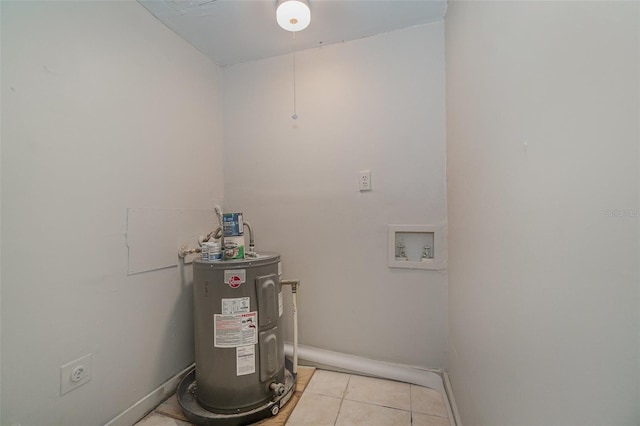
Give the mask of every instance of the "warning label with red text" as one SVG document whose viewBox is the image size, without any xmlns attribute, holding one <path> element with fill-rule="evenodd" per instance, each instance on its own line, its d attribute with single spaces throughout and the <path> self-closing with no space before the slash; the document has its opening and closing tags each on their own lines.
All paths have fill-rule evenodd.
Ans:
<svg viewBox="0 0 640 426">
<path fill-rule="evenodd" d="M 214 314 L 214 346 L 221 348 L 233 348 L 241 346 L 257 344 L 257 311 L 252 312 L 231 314 Z"/>
</svg>

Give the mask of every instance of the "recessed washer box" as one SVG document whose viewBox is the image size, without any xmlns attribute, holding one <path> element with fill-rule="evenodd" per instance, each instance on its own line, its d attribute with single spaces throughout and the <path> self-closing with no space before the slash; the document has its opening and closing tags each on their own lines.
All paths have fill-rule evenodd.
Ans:
<svg viewBox="0 0 640 426">
<path fill-rule="evenodd" d="M 436 270 L 445 270 L 447 266 L 446 225 L 388 225 L 388 266 L 392 268 L 402 268 Z"/>
</svg>

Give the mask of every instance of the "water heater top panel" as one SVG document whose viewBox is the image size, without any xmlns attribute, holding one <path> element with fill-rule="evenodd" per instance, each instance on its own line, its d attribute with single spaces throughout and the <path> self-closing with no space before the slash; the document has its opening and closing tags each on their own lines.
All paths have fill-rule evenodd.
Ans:
<svg viewBox="0 0 640 426">
<path fill-rule="evenodd" d="M 256 257 L 250 258 L 215 261 L 211 262 L 203 261 L 199 258 L 195 259 L 193 263 L 197 268 L 226 269 L 245 268 L 253 266 L 258 266 L 270 264 L 280 261 L 280 255 L 276 253 L 259 253 Z"/>
</svg>

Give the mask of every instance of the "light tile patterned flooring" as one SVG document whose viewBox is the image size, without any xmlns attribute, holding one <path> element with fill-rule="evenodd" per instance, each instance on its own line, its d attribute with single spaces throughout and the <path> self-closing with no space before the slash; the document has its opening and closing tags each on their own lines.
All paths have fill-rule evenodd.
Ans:
<svg viewBox="0 0 640 426">
<path fill-rule="evenodd" d="M 349 426 L 353 425 L 382 426 L 451 426 L 442 396 L 438 391 L 414 385 L 386 380 L 323 370 L 316 370 L 289 418 L 286 422 L 286 426 Z M 164 413 L 157 410 L 138 422 L 136 426 L 189 426 L 187 422 L 178 419 L 180 407 L 170 399 L 168 411 L 166 402 Z M 175 409 L 178 414 L 171 417 L 170 409 Z"/>
<path fill-rule="evenodd" d="M 357 425 L 380 426 L 450 426 L 446 407 L 440 393 L 431 389 L 414 385 L 386 380 L 321 370 L 316 370 L 308 386 L 286 424 L 288 426 L 320 426 L 325 425 L 338 426 Z"/>
</svg>

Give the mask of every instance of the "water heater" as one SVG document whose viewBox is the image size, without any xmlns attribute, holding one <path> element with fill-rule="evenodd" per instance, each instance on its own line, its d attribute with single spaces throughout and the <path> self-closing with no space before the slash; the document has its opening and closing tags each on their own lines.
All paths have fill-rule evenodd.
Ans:
<svg viewBox="0 0 640 426">
<path fill-rule="evenodd" d="M 293 392 L 294 378 L 291 372 L 285 368 L 285 358 L 282 322 L 283 304 L 280 276 L 280 256 L 276 254 L 260 254 L 252 258 L 211 262 L 195 259 L 193 265 L 194 323 L 195 339 L 195 372 L 191 372 L 181 383 L 178 389 L 178 399 L 187 417 L 195 423 L 210 425 L 235 425 L 247 424 L 275 414 L 289 399 Z"/>
</svg>

